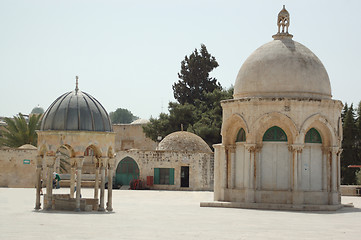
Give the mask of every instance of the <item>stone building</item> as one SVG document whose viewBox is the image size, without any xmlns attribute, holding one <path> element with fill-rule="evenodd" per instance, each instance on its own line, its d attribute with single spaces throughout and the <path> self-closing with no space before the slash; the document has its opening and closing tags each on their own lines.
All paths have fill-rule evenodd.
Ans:
<svg viewBox="0 0 361 240">
<path fill-rule="evenodd" d="M 331 99 L 331 90 L 329 78 L 326 70 L 320 60 L 308 48 L 292 39 L 292 35 L 288 33 L 288 29 L 290 20 L 288 12 L 284 7 L 278 15 L 278 33 L 273 36 L 274 40 L 261 46 L 250 55 L 244 63 L 239 71 L 235 84 L 233 99 L 226 100 L 221 103 L 223 108 L 222 143 L 215 145 L 215 170 L 214 203 L 201 203 L 202 206 L 214 206 L 277 209 L 293 209 L 334 210 L 340 208 L 340 158 L 342 134 L 341 113 L 342 105 L 340 101 Z"/>
</svg>

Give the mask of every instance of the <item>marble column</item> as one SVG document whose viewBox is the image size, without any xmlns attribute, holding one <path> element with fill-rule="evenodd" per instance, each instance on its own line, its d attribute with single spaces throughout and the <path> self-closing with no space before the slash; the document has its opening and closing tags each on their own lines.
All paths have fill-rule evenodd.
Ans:
<svg viewBox="0 0 361 240">
<path fill-rule="evenodd" d="M 71 167 L 70 171 L 71 169 L 70 176 L 70 198 L 74 198 L 75 184 L 75 174 L 76 162 L 74 158 L 72 158 L 71 161 Z"/>
<path fill-rule="evenodd" d="M 75 211 L 80 211 L 80 207 L 81 189 L 81 185 L 82 171 L 83 161 L 84 161 L 83 157 L 79 157 L 76 159 L 77 165 L 77 170 L 76 187 L 76 207 Z"/>
<path fill-rule="evenodd" d="M 113 211 L 112 204 L 112 190 L 113 180 L 114 162 L 115 160 L 113 158 L 109 158 L 111 159 L 108 159 L 108 198 L 107 207 L 107 211 Z"/>
<path fill-rule="evenodd" d="M 291 165 L 292 169 L 290 169 L 290 175 L 291 183 L 288 189 L 292 191 L 292 203 L 295 204 L 303 204 L 304 200 L 303 201 L 304 196 L 302 191 L 300 192 L 298 191 L 299 189 L 300 175 L 301 177 L 300 169 L 299 167 L 301 163 L 301 154 L 304 147 L 304 145 L 300 144 L 292 144 L 294 145 L 289 145 L 289 149 L 292 153 L 292 163 Z"/>
<path fill-rule="evenodd" d="M 53 175 L 54 165 L 55 161 L 54 156 L 47 156 L 45 157 L 47 168 L 47 185 L 46 187 L 47 191 L 46 190 L 47 205 L 44 207 L 48 210 L 52 209 L 52 201 L 53 179 Z"/>
<path fill-rule="evenodd" d="M 235 158 L 235 154 L 236 146 L 234 145 L 230 145 L 227 147 L 229 162 L 230 162 L 230 166 L 229 181 L 229 188 L 231 189 L 235 188 L 235 165 L 236 167 Z"/>
<path fill-rule="evenodd" d="M 104 204 L 105 186 L 105 172 L 106 160 L 102 158 L 101 161 L 100 167 L 101 179 L 100 199 L 99 209 L 97 210 L 101 211 L 105 211 Z"/>
<path fill-rule="evenodd" d="M 94 195 L 94 199 L 98 199 L 99 197 L 99 167 L 100 165 L 99 160 L 97 160 L 95 166 L 95 180 Z"/>
<path fill-rule="evenodd" d="M 35 209 L 37 210 L 41 209 L 40 197 L 41 187 L 42 189 L 41 182 L 41 176 L 43 161 L 43 157 L 38 155 L 36 158 L 37 167 L 36 172 L 36 200 Z"/>
<path fill-rule="evenodd" d="M 245 201 L 248 202 L 255 202 L 255 198 L 256 174 L 256 169 L 255 164 L 256 164 L 255 160 L 256 150 L 256 144 L 244 144 L 245 148 L 248 152 L 248 156 L 246 160 L 247 161 L 245 165 L 249 167 L 248 168 L 245 175 L 245 188 L 246 186 Z"/>
</svg>

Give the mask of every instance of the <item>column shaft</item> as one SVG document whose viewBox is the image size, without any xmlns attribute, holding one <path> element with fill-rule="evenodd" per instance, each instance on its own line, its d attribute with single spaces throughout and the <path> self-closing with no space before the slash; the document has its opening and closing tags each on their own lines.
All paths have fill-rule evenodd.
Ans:
<svg viewBox="0 0 361 240">
<path fill-rule="evenodd" d="M 113 211 L 112 204 L 112 188 L 113 182 L 112 184 L 113 173 L 113 169 L 111 166 L 108 170 L 108 195 L 107 210 L 109 211 Z"/>
<path fill-rule="evenodd" d="M 104 207 L 104 202 L 105 186 L 105 168 L 103 162 L 102 164 L 100 172 L 101 170 L 101 183 L 100 196 L 100 200 L 99 211 L 103 211 L 105 210 Z"/>
</svg>

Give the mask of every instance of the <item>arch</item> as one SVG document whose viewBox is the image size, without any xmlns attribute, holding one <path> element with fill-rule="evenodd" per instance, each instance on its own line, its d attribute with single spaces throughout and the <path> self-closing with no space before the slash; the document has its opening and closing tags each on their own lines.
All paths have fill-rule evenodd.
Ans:
<svg viewBox="0 0 361 240">
<path fill-rule="evenodd" d="M 315 128 L 320 135 L 322 140 L 322 144 L 325 146 L 330 146 L 337 145 L 337 142 L 336 131 L 331 125 L 327 118 L 319 114 L 315 114 L 310 116 L 302 123 L 302 124 L 300 129 L 298 142 L 302 143 L 304 142 L 306 133 L 312 128 Z"/>
<path fill-rule="evenodd" d="M 264 135 L 266 131 L 270 128 L 274 126 L 276 126 L 282 129 L 285 133 L 287 137 L 287 142 L 290 144 L 294 143 L 298 133 L 296 125 L 292 119 L 286 115 L 278 112 L 270 112 L 272 113 L 268 113 L 264 114 L 256 120 L 252 126 L 252 129 L 255 129 L 255 134 L 250 134 L 247 138 L 248 143 L 253 141 L 257 143 L 261 143 Z M 249 139 L 252 137 L 254 139 Z"/>
<path fill-rule="evenodd" d="M 319 133 L 315 128 L 312 128 L 306 133 L 305 138 L 305 143 L 322 143 L 322 139 Z"/>
<path fill-rule="evenodd" d="M 265 141 L 283 142 L 287 142 L 287 136 L 285 132 L 279 127 L 278 126 L 274 126 L 270 128 L 264 133 L 262 140 Z"/>
<path fill-rule="evenodd" d="M 46 145 L 44 144 L 42 144 L 39 148 L 38 146 L 39 151 L 38 149 L 38 155 L 42 157 L 44 157 L 46 155 L 47 149 Z"/>
<path fill-rule="evenodd" d="M 246 134 L 243 128 L 241 128 L 238 132 L 236 139 L 236 142 L 245 142 L 246 140 Z"/>
<path fill-rule="evenodd" d="M 237 135 L 240 129 L 243 128 L 246 134 L 250 133 L 249 132 L 249 128 L 246 121 L 245 121 L 244 117 L 239 114 L 234 114 L 226 120 L 222 125 L 221 133 L 222 137 L 222 140 L 223 144 L 232 144 L 236 141 Z"/>
<path fill-rule="evenodd" d="M 130 185 L 130 181 L 134 179 L 139 179 L 139 167 L 135 160 L 133 158 L 126 156 L 128 157 L 123 158 L 118 164 L 115 173 L 115 180 L 114 185 L 118 186 L 119 185 Z"/>
<path fill-rule="evenodd" d="M 96 158 L 100 158 L 102 155 L 101 151 L 98 147 L 93 144 L 92 144 L 88 146 L 87 146 L 84 151 L 84 156 L 95 156 Z"/>
</svg>

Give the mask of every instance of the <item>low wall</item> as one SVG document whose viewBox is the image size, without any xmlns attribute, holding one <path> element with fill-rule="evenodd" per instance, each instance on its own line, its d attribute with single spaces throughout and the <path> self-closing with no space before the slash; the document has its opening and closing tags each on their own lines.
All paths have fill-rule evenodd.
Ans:
<svg viewBox="0 0 361 240">
<path fill-rule="evenodd" d="M 37 149 L 15 149 L 9 148 L 7 149 L 0 149 L 0 187 L 23 188 L 34 188 L 36 183 L 36 161 Z"/>
<path fill-rule="evenodd" d="M 361 185 L 341 185 L 341 195 L 344 196 L 361 196 Z"/>
</svg>

